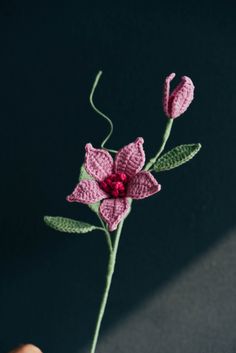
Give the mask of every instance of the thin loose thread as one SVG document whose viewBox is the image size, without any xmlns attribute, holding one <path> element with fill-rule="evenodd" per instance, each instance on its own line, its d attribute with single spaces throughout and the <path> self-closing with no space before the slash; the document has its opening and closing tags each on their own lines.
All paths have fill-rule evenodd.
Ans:
<svg viewBox="0 0 236 353">
<path fill-rule="evenodd" d="M 96 107 L 93 101 L 93 99 L 94 93 L 100 78 L 102 74 L 102 70 L 101 72 L 100 70 L 96 76 L 89 98 L 90 103 L 93 109 L 108 122 L 110 126 L 110 130 L 108 134 L 101 144 L 101 147 L 104 148 L 110 152 L 117 153 L 117 151 L 115 150 L 110 149 L 103 147 L 110 138 L 113 132 L 113 124 L 110 118 L 107 116 Z"/>
</svg>

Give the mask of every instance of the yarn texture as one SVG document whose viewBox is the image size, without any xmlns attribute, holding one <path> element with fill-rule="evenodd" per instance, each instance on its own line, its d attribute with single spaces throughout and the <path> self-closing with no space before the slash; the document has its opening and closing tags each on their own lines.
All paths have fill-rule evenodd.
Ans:
<svg viewBox="0 0 236 353">
<path fill-rule="evenodd" d="M 99 309 L 91 345 L 90 353 L 95 353 L 104 314 L 115 268 L 118 249 L 124 222 L 131 209 L 132 201 L 146 198 L 160 191 L 161 186 L 152 174 L 171 170 L 191 160 L 199 151 L 201 147 L 201 143 L 195 143 L 176 146 L 167 152 L 163 154 L 170 135 L 174 120 L 186 111 L 193 99 L 194 93 L 194 86 L 192 80 L 186 76 L 182 76 L 181 81 L 170 94 L 170 84 L 176 73 L 169 74 L 164 81 L 163 104 L 163 109 L 167 117 L 165 129 L 159 146 L 154 156 L 145 164 L 145 155 L 143 147 L 144 141 L 140 136 L 134 141 L 123 147 L 119 151 L 105 147 L 113 132 L 113 121 L 95 105 L 93 98 L 95 90 L 103 71 L 99 71 L 95 79 L 89 98 L 90 103 L 95 112 L 109 124 L 109 132 L 100 144 L 100 148 L 94 148 L 91 143 L 85 145 L 85 160 L 80 169 L 79 180 L 72 193 L 66 198 L 68 202 L 76 202 L 86 204 L 96 215 L 99 220 L 99 226 L 64 217 L 52 216 L 45 216 L 44 220 L 47 225 L 55 230 L 79 236 L 95 230 L 103 231 L 109 252 L 109 258 L 104 289 Z M 176 210 L 173 205 L 170 214 Z M 111 231 L 116 231 L 111 236 Z M 114 160 L 111 154 L 114 153 Z"/>
<path fill-rule="evenodd" d="M 117 153 L 114 161 L 109 152 L 103 149 L 96 149 L 90 143 L 85 146 L 86 151 L 84 167 L 88 174 L 95 179 L 90 180 L 86 179 L 80 181 L 76 186 L 72 194 L 67 197 L 67 201 L 72 202 L 78 202 L 86 204 L 92 204 L 102 200 L 99 209 L 100 216 L 107 224 L 110 231 L 114 231 L 122 219 L 128 214 L 130 207 L 129 198 L 134 199 L 142 199 L 150 196 L 161 190 L 161 186 L 150 172 L 146 171 L 141 171 L 145 163 L 145 154 L 143 148 L 144 139 L 140 137 L 133 142 L 120 149 Z"/>
<path fill-rule="evenodd" d="M 167 117 L 174 119 L 178 117 L 185 112 L 191 103 L 194 97 L 194 86 L 192 80 L 186 76 L 182 76 L 181 81 L 173 91 L 170 95 L 170 82 L 175 78 L 175 73 L 172 73 L 165 79 L 163 95 L 163 109 Z"/>
</svg>

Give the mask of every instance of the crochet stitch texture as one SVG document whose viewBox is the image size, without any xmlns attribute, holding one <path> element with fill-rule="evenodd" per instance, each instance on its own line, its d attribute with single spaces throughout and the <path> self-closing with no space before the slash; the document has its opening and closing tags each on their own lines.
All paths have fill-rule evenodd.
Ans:
<svg viewBox="0 0 236 353">
<path fill-rule="evenodd" d="M 130 207 L 129 198 L 136 199 L 142 199 L 150 196 L 161 190 L 161 186 L 150 172 L 146 171 L 141 171 L 145 163 L 145 154 L 143 148 L 144 139 L 140 137 L 133 142 L 120 149 L 117 153 L 114 161 L 109 152 L 103 149 L 96 149 L 89 143 L 85 146 L 86 153 L 84 166 L 88 174 L 95 179 L 91 180 L 84 179 L 77 185 L 71 195 L 67 196 L 67 201 L 72 202 L 78 202 L 86 204 L 91 204 L 102 200 L 99 209 L 100 216 L 108 225 L 109 231 L 114 231 L 117 227 L 120 221 L 128 214 Z"/>
<path fill-rule="evenodd" d="M 173 91 L 170 96 L 170 82 L 175 78 L 175 72 L 166 77 L 164 85 L 163 100 L 163 109 L 167 117 L 174 119 L 178 117 L 185 112 L 191 103 L 194 97 L 194 86 L 192 80 L 186 76 L 182 76 L 181 81 Z"/>
</svg>

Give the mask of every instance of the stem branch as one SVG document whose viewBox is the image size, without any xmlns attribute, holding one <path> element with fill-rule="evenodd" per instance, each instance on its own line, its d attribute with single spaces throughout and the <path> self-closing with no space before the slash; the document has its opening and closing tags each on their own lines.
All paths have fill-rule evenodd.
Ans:
<svg viewBox="0 0 236 353">
<path fill-rule="evenodd" d="M 168 139 L 170 135 L 171 130 L 173 123 L 173 119 L 169 118 L 168 117 L 164 134 L 162 139 L 162 143 L 160 147 L 160 148 L 157 153 L 154 157 L 150 159 L 146 166 L 144 170 L 148 171 L 155 163 L 157 159 L 160 155 L 164 149 Z"/>
<path fill-rule="evenodd" d="M 105 232 L 106 236 L 106 238 L 108 246 L 110 252 L 112 252 L 113 248 L 112 242 L 111 240 L 111 236 L 108 230 L 103 221 L 99 215 L 98 213 L 97 215 L 102 225 L 102 228 L 101 229 Z"/>
</svg>

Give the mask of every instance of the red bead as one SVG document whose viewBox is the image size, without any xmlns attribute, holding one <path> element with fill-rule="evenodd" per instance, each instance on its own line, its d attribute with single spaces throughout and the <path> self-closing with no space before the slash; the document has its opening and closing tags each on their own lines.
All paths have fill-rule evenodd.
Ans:
<svg viewBox="0 0 236 353">
<path fill-rule="evenodd" d="M 111 193 L 114 198 L 117 198 L 119 195 L 119 191 L 117 190 L 113 190 Z"/>
<path fill-rule="evenodd" d="M 120 173 L 116 173 L 118 174 L 119 178 L 122 182 L 126 182 L 127 181 L 127 177 L 125 173 L 119 172 Z"/>
<path fill-rule="evenodd" d="M 116 189 L 118 189 L 120 191 L 124 191 L 125 189 L 125 187 L 123 183 L 118 181 L 117 183 L 116 181 Z"/>
<path fill-rule="evenodd" d="M 128 180 L 128 178 L 125 173 L 124 173 L 118 172 L 120 173 L 114 173 L 108 176 L 106 179 L 99 183 L 100 187 L 111 196 L 115 198 L 120 197 L 125 197 L 126 195 L 126 187 Z"/>
</svg>

